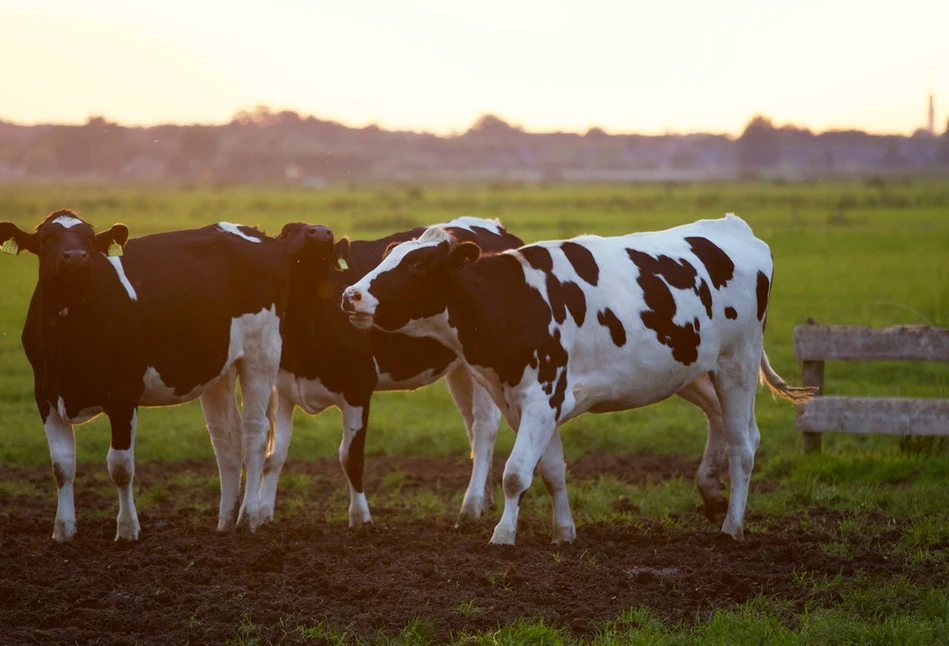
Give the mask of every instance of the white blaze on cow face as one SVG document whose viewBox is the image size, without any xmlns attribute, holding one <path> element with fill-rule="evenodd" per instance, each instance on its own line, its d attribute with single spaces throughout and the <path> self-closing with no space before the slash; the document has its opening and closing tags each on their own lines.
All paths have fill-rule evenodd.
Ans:
<svg viewBox="0 0 949 646">
<path fill-rule="evenodd" d="M 238 225 L 227 222 L 221 222 L 216 225 L 225 232 L 230 233 L 250 242 L 257 243 L 261 243 L 260 239 L 248 235 L 241 231 Z"/>
<path fill-rule="evenodd" d="M 75 217 L 67 215 L 63 215 L 56 218 L 51 223 L 59 224 L 64 227 L 68 229 L 79 224 L 83 224 L 81 220 Z"/>
<path fill-rule="evenodd" d="M 112 266 L 113 266 L 122 285 L 128 294 L 129 298 L 134 301 L 137 301 L 137 293 L 125 273 L 121 258 L 113 256 L 108 256 L 107 259 Z"/>
</svg>

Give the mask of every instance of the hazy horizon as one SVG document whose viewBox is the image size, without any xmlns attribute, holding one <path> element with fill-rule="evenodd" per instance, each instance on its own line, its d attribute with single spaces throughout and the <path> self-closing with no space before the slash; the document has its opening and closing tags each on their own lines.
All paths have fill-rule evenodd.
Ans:
<svg viewBox="0 0 949 646">
<path fill-rule="evenodd" d="M 0 57 L 12 62 L 0 67 L 1 119 L 24 125 L 45 123 L 82 124 L 95 115 L 126 126 L 170 124 L 216 125 L 230 122 L 237 112 L 261 105 L 356 126 L 450 134 L 466 131 L 480 115 L 491 114 L 530 132 L 582 132 L 597 126 L 612 134 L 710 133 L 737 136 L 754 114 L 815 131 L 857 129 L 876 134 L 909 134 L 926 125 L 926 101 L 931 88 L 936 97 L 936 131 L 945 131 L 949 102 L 949 41 L 942 32 L 949 21 L 949 2 L 906 0 L 898 11 L 847 0 L 830 3 L 806 0 L 777 15 L 752 0 L 727 0 L 713 6 L 696 2 L 641 8 L 602 0 L 441 2 L 434 0 L 409 0 L 397 6 L 377 0 L 345 4 L 276 0 L 263 8 L 219 1 L 146 3 L 87 0 L 79 9 L 66 0 L 7 0 L 0 9 Z"/>
</svg>

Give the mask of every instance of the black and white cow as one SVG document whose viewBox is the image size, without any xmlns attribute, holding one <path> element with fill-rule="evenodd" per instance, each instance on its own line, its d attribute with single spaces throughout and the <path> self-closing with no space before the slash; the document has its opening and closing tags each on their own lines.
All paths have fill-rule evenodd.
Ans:
<svg viewBox="0 0 949 646">
<path fill-rule="evenodd" d="M 333 233 L 326 227 L 297 223 L 286 225 L 278 238 L 286 244 L 291 265 L 289 302 L 283 326 L 284 347 L 279 375 L 276 433 L 267 458 L 261 490 L 260 516 L 262 521 L 272 520 L 280 470 L 285 462 L 292 433 L 292 415 L 296 405 L 312 415 L 334 406 L 341 410 L 343 429 L 338 458 L 350 484 L 350 526 L 371 522 L 363 484 L 365 440 L 372 394 L 376 391 L 416 389 L 444 377 L 464 421 L 472 448 L 473 470 L 460 515 L 479 518 L 491 493 L 486 489 L 500 413 L 488 394 L 472 380 L 453 351 L 434 340 L 377 331 L 365 332 L 352 327 L 338 305 L 343 290 L 376 266 L 392 245 L 419 237 L 425 230 L 421 227 L 372 241 L 342 239 L 334 244 Z M 522 241 L 504 230 L 497 221 L 465 217 L 440 225 L 458 240 L 475 242 L 488 252 L 520 247 Z"/>
<path fill-rule="evenodd" d="M 558 427 L 583 413 L 617 411 L 645 406 L 678 394 L 701 408 L 709 420 L 709 436 L 696 481 L 711 515 L 728 508 L 721 531 L 740 539 L 748 487 L 759 437 L 753 407 L 759 373 L 776 393 L 793 401 L 810 397 L 810 390 L 790 387 L 771 369 L 762 345 L 773 267 L 772 253 L 743 220 L 730 214 L 722 219 L 701 221 L 667 230 L 609 238 L 582 236 L 572 240 L 543 242 L 484 257 L 476 244 L 458 241 L 443 228 L 431 227 L 419 239 L 398 245 L 380 265 L 343 293 L 342 306 L 354 325 L 434 338 L 455 351 L 497 403 L 518 437 L 503 473 L 504 513 L 492 536 L 492 543 L 514 544 L 519 498 L 529 486 L 536 466 L 552 497 L 554 542 L 572 541 L 576 534 L 565 488 L 565 467 Z M 727 461 L 732 496 L 726 504 L 718 477 Z"/>
<path fill-rule="evenodd" d="M 39 275 L 21 339 L 35 376 L 35 398 L 46 432 L 59 495 L 53 539 L 68 541 L 76 532 L 73 486 L 75 471 L 74 424 L 81 424 L 104 412 L 112 425 L 107 465 L 119 498 L 116 539 L 137 540 L 140 529 L 132 493 L 137 407 L 175 405 L 199 397 L 219 466 L 221 489 L 218 530 L 227 530 L 237 522 L 257 527 L 259 487 L 248 485 L 238 514 L 242 455 L 248 482 L 259 483 L 265 458 L 273 395 L 282 345 L 278 326 L 286 305 L 288 274 L 284 245 L 251 228 L 225 223 L 194 230 L 166 233 L 128 240 L 128 229 L 120 223 L 99 234 L 71 210 L 54 211 L 29 234 L 9 222 L 0 223 L 0 239 L 6 252 L 29 251 L 39 256 Z M 242 412 L 236 406 L 235 382 L 241 379 Z"/>
</svg>

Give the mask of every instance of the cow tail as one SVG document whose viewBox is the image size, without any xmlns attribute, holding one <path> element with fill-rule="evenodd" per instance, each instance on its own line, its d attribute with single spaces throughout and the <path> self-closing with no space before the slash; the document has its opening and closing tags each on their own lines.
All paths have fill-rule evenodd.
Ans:
<svg viewBox="0 0 949 646">
<path fill-rule="evenodd" d="M 768 386 L 774 396 L 783 398 L 793 403 L 797 404 L 805 402 L 811 399 L 817 393 L 818 387 L 803 387 L 793 386 L 789 384 L 779 375 L 775 372 L 771 366 L 763 346 L 762 347 L 760 369 L 760 381 Z"/>
</svg>

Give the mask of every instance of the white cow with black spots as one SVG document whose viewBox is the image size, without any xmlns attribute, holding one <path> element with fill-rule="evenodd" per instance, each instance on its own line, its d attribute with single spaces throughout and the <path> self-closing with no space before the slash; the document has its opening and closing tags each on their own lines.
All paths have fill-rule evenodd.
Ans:
<svg viewBox="0 0 949 646">
<path fill-rule="evenodd" d="M 553 542 L 573 541 L 576 534 L 565 486 L 565 467 L 558 427 L 583 413 L 619 411 L 649 405 L 677 394 L 700 407 L 708 418 L 710 434 L 696 480 L 710 517 L 727 508 L 721 531 L 741 539 L 745 506 L 759 433 L 753 410 L 759 374 L 777 394 L 794 402 L 808 398 L 813 391 L 789 386 L 771 369 L 762 344 L 773 268 L 771 251 L 741 219 L 730 214 L 719 220 L 703 220 L 668 230 L 615 237 L 582 236 L 573 240 L 542 242 L 487 256 L 472 242 L 458 242 L 441 228 L 429 228 L 419 239 L 398 245 L 376 268 L 344 292 L 342 306 L 354 325 L 434 338 L 456 352 L 476 378 L 489 392 L 518 436 L 503 475 L 504 513 L 492 536 L 492 543 L 514 544 L 520 496 L 528 488 L 537 467 L 553 499 Z M 720 479 L 726 466 L 731 483 L 731 500 L 724 500 Z"/>
</svg>

